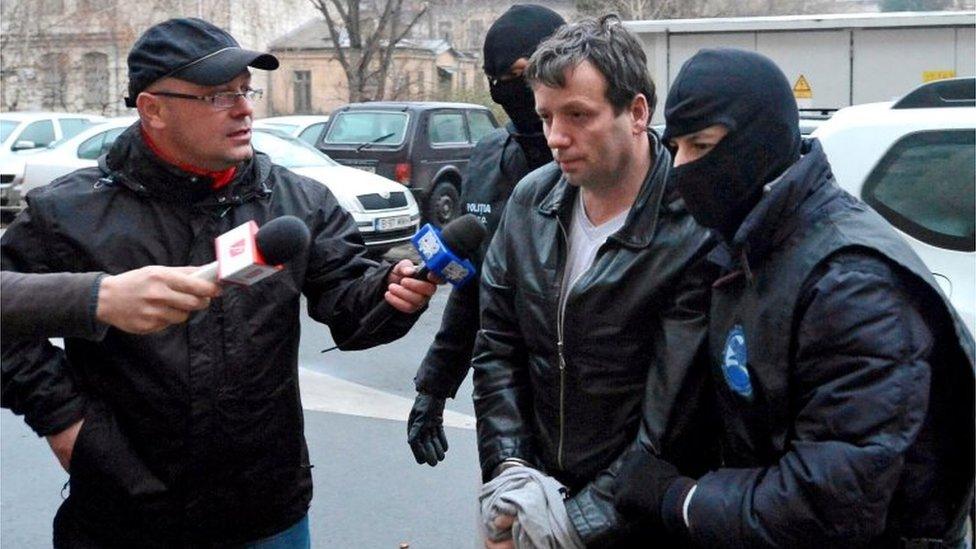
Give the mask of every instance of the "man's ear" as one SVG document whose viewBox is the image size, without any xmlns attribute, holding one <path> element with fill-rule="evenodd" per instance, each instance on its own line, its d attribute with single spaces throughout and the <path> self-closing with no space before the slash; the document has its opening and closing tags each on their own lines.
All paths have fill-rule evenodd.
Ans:
<svg viewBox="0 0 976 549">
<path fill-rule="evenodd" d="M 136 97 L 136 106 L 140 118 L 143 124 L 154 129 L 162 129 L 166 126 L 162 114 L 164 107 L 163 102 L 149 93 L 143 92 Z"/>
<path fill-rule="evenodd" d="M 631 117 L 632 125 L 632 134 L 637 135 L 644 134 L 647 130 L 647 128 L 651 114 L 649 105 L 646 97 L 641 93 L 637 93 L 629 106 L 629 113 Z"/>
</svg>

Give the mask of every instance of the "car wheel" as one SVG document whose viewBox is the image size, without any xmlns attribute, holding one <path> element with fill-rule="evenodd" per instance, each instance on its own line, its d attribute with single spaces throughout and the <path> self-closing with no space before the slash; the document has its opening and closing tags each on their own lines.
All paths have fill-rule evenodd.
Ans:
<svg viewBox="0 0 976 549">
<path fill-rule="evenodd" d="M 427 199 L 426 214 L 427 221 L 440 228 L 455 218 L 459 215 L 460 202 L 458 190 L 452 183 L 446 181 L 436 184 Z"/>
</svg>

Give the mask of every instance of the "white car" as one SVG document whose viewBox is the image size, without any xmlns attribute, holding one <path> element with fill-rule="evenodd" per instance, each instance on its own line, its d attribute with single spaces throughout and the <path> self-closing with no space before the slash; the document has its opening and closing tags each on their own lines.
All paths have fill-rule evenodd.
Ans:
<svg viewBox="0 0 976 549">
<path fill-rule="evenodd" d="M 12 213 L 19 209 L 20 198 L 16 191 L 22 179 L 25 158 L 64 138 L 70 137 L 103 120 L 102 116 L 47 112 L 9 112 L 0 114 L 0 209 L 5 213 Z"/>
<path fill-rule="evenodd" d="M 287 116 L 270 117 L 253 121 L 253 127 L 260 128 L 275 129 L 284 132 L 293 137 L 296 137 L 314 147 L 324 130 L 329 119 L 329 115 L 291 115 Z"/>
<path fill-rule="evenodd" d="M 371 253 L 379 254 L 394 246 L 408 241 L 416 233 L 420 219 L 419 207 L 409 190 L 395 182 L 377 175 L 339 165 L 323 153 L 297 139 L 273 130 L 255 129 L 251 138 L 254 148 L 269 155 L 273 162 L 326 185 L 344 208 L 351 213 Z M 124 117 L 111 120 L 61 143 L 55 148 L 33 156 L 26 164 L 24 186 L 28 190 L 45 185 L 57 178 L 78 169 L 95 166 L 98 157 L 109 149 L 116 138 L 135 121 L 136 117 Z"/>
<path fill-rule="evenodd" d="M 898 101 L 860 105 L 840 110 L 813 133 L 823 146 L 839 185 L 874 208 L 898 230 L 929 268 L 971 332 L 976 331 L 976 78 L 960 78 L 929 83 L 917 88 Z"/>
</svg>

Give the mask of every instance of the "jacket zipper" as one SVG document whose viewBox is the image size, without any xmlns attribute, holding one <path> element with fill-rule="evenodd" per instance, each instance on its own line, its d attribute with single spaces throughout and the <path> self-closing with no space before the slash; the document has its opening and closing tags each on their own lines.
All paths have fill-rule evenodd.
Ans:
<svg viewBox="0 0 976 549">
<path fill-rule="evenodd" d="M 557 301 L 557 346 L 560 383 L 559 402 L 559 437 L 557 453 L 557 466 L 563 470 L 563 453 L 565 422 L 564 404 L 565 400 L 565 375 L 566 363 L 564 357 L 564 324 L 565 308 L 569 295 L 561 304 Z M 559 291 L 557 295 L 557 299 L 561 298 L 564 279 L 565 264 L 562 264 L 562 269 L 559 273 Z M 557 222 L 563 237 L 563 244 L 568 247 L 568 236 L 561 219 L 557 218 Z"/>
</svg>

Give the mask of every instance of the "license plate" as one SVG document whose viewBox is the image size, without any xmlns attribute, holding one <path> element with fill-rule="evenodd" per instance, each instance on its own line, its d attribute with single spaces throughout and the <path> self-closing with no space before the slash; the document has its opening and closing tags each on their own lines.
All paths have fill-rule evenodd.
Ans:
<svg viewBox="0 0 976 549">
<path fill-rule="evenodd" d="M 375 166 L 350 166 L 366 172 L 373 173 L 377 172 Z"/>
<path fill-rule="evenodd" d="M 407 227 L 411 225 L 411 220 L 409 215 L 404 215 L 400 216 L 394 216 L 374 219 L 374 229 L 378 231 L 387 231 L 399 229 Z"/>
</svg>

